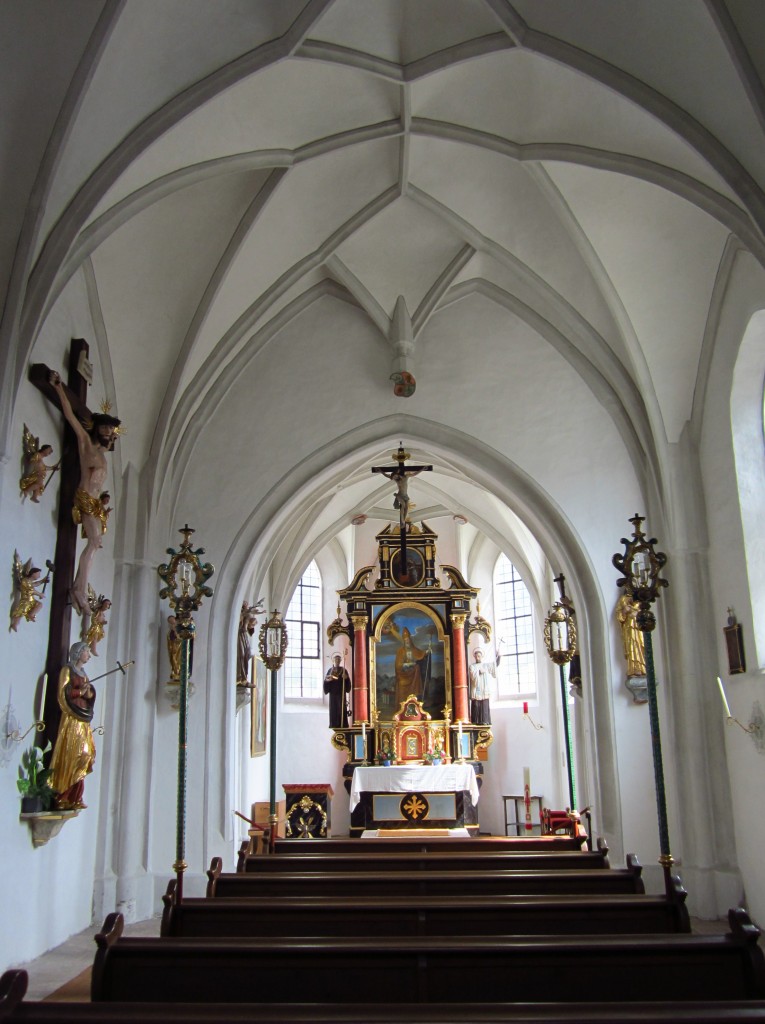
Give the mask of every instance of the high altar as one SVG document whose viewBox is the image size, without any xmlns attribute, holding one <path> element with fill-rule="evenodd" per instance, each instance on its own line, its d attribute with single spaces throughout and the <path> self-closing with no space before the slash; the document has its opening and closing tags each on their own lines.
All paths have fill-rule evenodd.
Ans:
<svg viewBox="0 0 765 1024">
<path fill-rule="evenodd" d="M 470 725 L 467 677 L 467 639 L 475 631 L 490 639 L 490 625 L 479 616 L 470 623 L 470 603 L 478 594 L 454 566 L 440 565 L 443 581 L 436 575 L 436 534 L 425 524 L 407 524 L 404 559 L 399 525 L 387 525 L 377 536 L 378 564 L 359 569 L 350 585 L 338 593 L 347 606 L 348 622 L 343 624 L 340 614 L 327 630 L 330 644 L 342 633 L 350 639 L 353 653 L 353 725 L 334 730 L 332 744 L 348 756 L 343 775 L 351 801 L 351 836 L 360 836 L 364 830 L 463 827 L 477 834 L 477 804 L 483 767 L 492 738 L 491 727 Z M 378 569 L 373 589 L 367 582 Z"/>
</svg>

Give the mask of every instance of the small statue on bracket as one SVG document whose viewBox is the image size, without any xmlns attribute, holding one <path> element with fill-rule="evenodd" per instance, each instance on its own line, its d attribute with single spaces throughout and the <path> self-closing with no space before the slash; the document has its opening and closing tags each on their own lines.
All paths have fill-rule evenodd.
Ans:
<svg viewBox="0 0 765 1024">
<path fill-rule="evenodd" d="M 23 445 L 24 457 L 23 474 L 19 483 L 23 501 L 28 495 L 33 503 L 38 503 L 47 485 L 46 478 L 48 473 L 54 474 L 58 469 L 60 462 L 53 466 L 47 465 L 43 460 L 54 453 L 51 444 L 40 445 L 39 438 L 33 435 L 25 423 L 23 430 Z"/>
<path fill-rule="evenodd" d="M 616 619 L 620 627 L 624 656 L 627 668 L 625 684 L 631 693 L 635 704 L 646 704 L 648 700 L 644 639 L 643 634 L 637 624 L 638 603 L 634 601 L 630 593 L 625 588 L 620 596 L 615 611 Z"/>
<path fill-rule="evenodd" d="M 13 573 L 15 602 L 12 608 L 10 629 L 16 633 L 19 621 L 23 618 L 31 622 L 36 621 L 36 615 L 42 607 L 45 590 L 53 568 L 49 560 L 46 564 L 50 570 L 44 579 L 40 579 L 41 571 L 38 567 L 34 566 L 30 557 L 24 564 L 16 551 L 14 551 Z"/>
<path fill-rule="evenodd" d="M 107 622 L 106 613 L 111 607 L 111 601 L 102 594 L 96 595 L 92 585 L 88 582 L 88 603 L 90 611 L 90 620 L 86 630 L 86 620 L 83 621 L 83 638 L 88 645 L 93 656 L 98 656 L 97 646 L 99 641 L 104 639 Z"/>
<path fill-rule="evenodd" d="M 252 656 L 251 638 L 254 634 L 257 622 L 257 616 L 264 613 L 263 598 L 260 598 L 255 605 L 249 605 L 245 599 L 242 604 L 240 613 L 237 640 L 237 685 L 247 685 L 249 678 L 249 666 Z"/>
</svg>

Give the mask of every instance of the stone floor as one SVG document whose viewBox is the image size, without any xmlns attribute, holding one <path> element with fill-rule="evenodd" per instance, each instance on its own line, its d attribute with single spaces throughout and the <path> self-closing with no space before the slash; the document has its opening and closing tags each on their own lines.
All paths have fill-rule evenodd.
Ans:
<svg viewBox="0 0 765 1024">
<path fill-rule="evenodd" d="M 92 966 L 96 951 L 94 937 L 98 930 L 97 926 L 93 925 L 83 931 L 69 938 L 66 942 L 28 963 L 16 965 L 28 971 L 29 982 L 26 1000 L 41 1000 Z M 160 919 L 157 917 L 125 926 L 124 934 L 134 936 L 159 936 Z"/>
</svg>

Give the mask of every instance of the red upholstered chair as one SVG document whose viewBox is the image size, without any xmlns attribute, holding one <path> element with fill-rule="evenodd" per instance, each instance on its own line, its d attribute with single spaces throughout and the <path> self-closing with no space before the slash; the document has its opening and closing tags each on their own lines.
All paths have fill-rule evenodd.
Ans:
<svg viewBox="0 0 765 1024">
<path fill-rule="evenodd" d="M 558 811 L 543 807 L 541 813 L 542 835 L 567 835 L 574 836 L 578 834 L 579 814 L 570 810 Z"/>
</svg>

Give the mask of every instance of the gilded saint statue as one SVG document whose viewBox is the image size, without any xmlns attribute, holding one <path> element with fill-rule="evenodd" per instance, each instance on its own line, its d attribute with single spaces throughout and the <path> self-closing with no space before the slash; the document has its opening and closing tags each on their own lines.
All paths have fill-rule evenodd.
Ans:
<svg viewBox="0 0 765 1024">
<path fill-rule="evenodd" d="M 623 591 L 616 606 L 616 617 L 621 630 L 624 654 L 627 665 L 627 678 L 642 677 L 646 675 L 644 640 L 643 634 L 637 625 L 637 617 L 639 606 L 626 591 Z"/>
<path fill-rule="evenodd" d="M 177 631 L 177 620 L 175 615 L 168 615 L 167 620 L 167 635 L 166 639 L 168 656 L 170 665 L 170 683 L 175 685 L 180 683 L 181 658 L 181 640 Z"/>
<path fill-rule="evenodd" d="M 83 620 L 83 638 L 88 643 L 92 656 L 98 656 L 97 645 L 104 637 L 107 623 L 106 614 L 111 607 L 111 600 L 102 594 L 96 594 L 91 584 L 88 584 L 88 602 L 90 613 L 89 625 L 86 619 Z"/>
<path fill-rule="evenodd" d="M 43 606 L 43 601 L 45 588 L 50 578 L 50 572 L 41 580 L 41 570 L 33 565 L 31 557 L 23 564 L 18 552 L 14 552 L 13 574 L 14 588 L 14 603 L 12 607 L 10 629 L 16 632 L 21 618 L 34 623 L 37 614 Z"/>
<path fill-rule="evenodd" d="M 23 501 L 28 495 L 33 503 L 38 503 L 46 486 L 46 477 L 49 472 L 55 472 L 59 466 L 49 466 L 43 460 L 52 454 L 54 448 L 49 444 L 40 445 L 39 438 L 32 434 L 28 427 L 24 423 L 23 432 L 23 445 L 24 457 L 23 474 L 19 483 Z"/>
<path fill-rule="evenodd" d="M 78 641 L 71 646 L 68 664 L 60 670 L 58 689 L 58 700 L 61 711 L 61 720 L 51 763 L 50 785 L 56 794 L 55 802 L 57 807 L 64 810 L 84 808 L 83 797 L 85 777 L 93 770 L 96 754 L 91 725 L 96 697 L 96 693 L 83 669 L 92 655 L 87 641 Z"/>
</svg>

